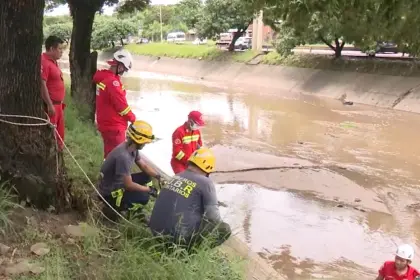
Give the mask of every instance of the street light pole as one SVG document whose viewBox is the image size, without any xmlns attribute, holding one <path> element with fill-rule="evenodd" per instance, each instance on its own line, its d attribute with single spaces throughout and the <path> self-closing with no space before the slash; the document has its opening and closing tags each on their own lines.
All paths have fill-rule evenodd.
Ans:
<svg viewBox="0 0 420 280">
<path fill-rule="evenodd" d="M 163 42 L 163 32 L 162 17 L 162 3 L 160 6 L 160 28 L 161 42 Z"/>
</svg>

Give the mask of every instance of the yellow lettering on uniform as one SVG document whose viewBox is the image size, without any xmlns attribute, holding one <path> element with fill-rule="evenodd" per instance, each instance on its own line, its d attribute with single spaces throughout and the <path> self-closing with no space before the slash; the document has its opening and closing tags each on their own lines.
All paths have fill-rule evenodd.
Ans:
<svg viewBox="0 0 420 280">
<path fill-rule="evenodd" d="M 193 190 L 193 187 L 189 185 L 187 185 L 183 190 L 186 194 L 187 192 L 189 196 Z"/>
</svg>

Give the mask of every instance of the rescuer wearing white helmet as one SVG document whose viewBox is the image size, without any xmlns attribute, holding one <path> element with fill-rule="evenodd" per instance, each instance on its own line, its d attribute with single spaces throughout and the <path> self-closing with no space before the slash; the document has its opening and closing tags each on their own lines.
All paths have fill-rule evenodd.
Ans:
<svg viewBox="0 0 420 280">
<path fill-rule="evenodd" d="M 394 261 L 389 261 L 385 262 L 379 270 L 379 274 L 376 280 L 415 280 L 420 274 L 415 268 L 410 265 L 414 257 L 414 250 L 412 246 L 408 244 L 403 244 L 398 247 L 396 252 Z"/>
<path fill-rule="evenodd" d="M 137 119 L 128 104 L 126 98 L 126 91 L 120 79 L 121 76 L 132 68 L 133 59 L 131 55 L 127 50 L 122 49 L 117 51 L 113 55 L 113 59 L 107 61 L 111 68 L 104 70 L 98 70 L 94 75 L 93 80 L 96 85 L 96 119 L 97 127 L 103 139 L 104 147 L 104 159 L 117 146 L 125 141 L 125 133 L 127 129 L 128 122 L 132 123 Z"/>
</svg>

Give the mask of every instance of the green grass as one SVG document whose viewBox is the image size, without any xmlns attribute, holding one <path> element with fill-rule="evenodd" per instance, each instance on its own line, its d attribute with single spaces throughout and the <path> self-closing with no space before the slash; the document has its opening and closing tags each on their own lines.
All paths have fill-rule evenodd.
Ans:
<svg viewBox="0 0 420 280">
<path fill-rule="evenodd" d="M 295 54 L 285 57 L 275 52 L 271 52 L 264 56 L 263 57 L 261 63 L 265 64 L 317 69 L 323 69 L 328 70 L 367 73 L 383 75 L 404 76 L 420 76 L 420 66 L 418 62 L 398 60 L 387 60 L 378 58 L 356 59 L 349 57 L 344 57 L 339 59 L 335 59 L 330 56 L 309 54 Z"/>
<path fill-rule="evenodd" d="M 151 43 L 147 44 L 131 44 L 124 47 L 135 55 L 158 56 L 177 58 L 189 58 L 194 59 L 217 60 L 231 60 L 237 62 L 242 62 L 244 63 L 250 61 L 257 53 L 252 51 L 238 52 L 228 52 L 217 47 L 212 42 L 206 45 L 180 44 L 158 43 Z"/>
<path fill-rule="evenodd" d="M 218 48 L 213 45 L 203 45 L 181 44 L 157 43 L 151 43 L 147 44 L 131 44 L 124 47 L 134 54 L 140 55 L 157 56 L 163 56 L 175 58 L 183 58 L 206 59 L 213 59 L 219 56 L 221 52 Z"/>
<path fill-rule="evenodd" d="M 310 54 L 294 54 L 286 57 L 281 55 L 276 52 L 271 52 L 267 54 L 261 54 L 258 58 L 259 63 L 270 65 L 278 65 L 294 67 L 353 72 L 400 76 L 420 76 L 420 68 L 418 62 L 399 60 L 390 60 L 378 58 L 371 58 L 365 59 L 346 57 L 335 59 L 331 56 Z M 244 63 L 250 62 L 258 53 L 251 50 L 243 52 L 228 52 L 220 49 L 213 45 L 172 44 L 164 43 L 152 43 L 140 45 L 128 45 L 125 47 L 134 54 L 152 56 L 163 56 L 175 58 L 186 58 L 212 60 L 229 61 Z M 319 45 L 313 45 L 314 48 Z"/>
<path fill-rule="evenodd" d="M 0 233 L 3 231 L 8 229 L 11 225 L 11 221 L 9 217 L 10 212 L 18 206 L 14 201 L 15 196 L 12 193 L 13 188 L 12 187 L 7 181 L 3 182 L 2 183 L 0 179 Z"/>
<path fill-rule="evenodd" d="M 12 278 L 22 280 L 32 279 L 43 280 L 79 279 L 124 280 L 128 279 L 178 280 L 194 280 L 198 279 L 215 280 L 230 279 L 235 280 L 244 279 L 242 262 L 226 256 L 217 249 L 209 250 L 205 245 L 192 255 L 187 255 L 182 249 L 176 249 L 170 252 L 163 248 L 162 244 L 151 234 L 149 230 L 135 220 L 131 220 L 136 226 L 129 225 L 124 223 L 105 226 L 96 219 L 97 213 L 90 213 L 85 223 L 94 229 L 93 234 L 80 238 L 72 238 L 72 243 L 66 235 L 59 234 L 55 231 L 63 226 L 59 219 L 53 217 L 50 222 L 45 223 L 45 215 L 52 215 L 44 213 L 35 224 L 29 225 L 25 222 L 29 214 L 25 213 L 19 226 L 19 230 L 4 230 L 0 235 L 4 234 L 11 243 L 10 247 L 18 249 L 19 257 L 27 260 L 42 267 L 46 271 L 34 276 L 29 273 Z M 94 182 L 102 161 L 102 145 L 101 140 L 93 124 L 87 122 L 82 108 L 76 108 L 68 94 L 66 112 L 66 143 L 82 167 Z M 77 189 L 84 190 L 87 196 L 93 190 L 87 185 L 84 175 L 66 154 L 65 158 L 69 176 Z M 0 227 L 5 223 L 10 223 L 8 212 L 14 207 L 13 198 L 8 195 L 7 188 L 0 188 Z M 39 257 L 31 254 L 29 249 L 34 243 L 45 242 L 51 250 L 48 254 Z M 63 223 L 71 223 L 70 220 Z"/>
</svg>

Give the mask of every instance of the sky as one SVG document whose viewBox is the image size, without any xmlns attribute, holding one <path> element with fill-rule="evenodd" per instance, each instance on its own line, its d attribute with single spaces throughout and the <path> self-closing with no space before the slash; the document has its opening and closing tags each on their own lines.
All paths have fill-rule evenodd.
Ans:
<svg viewBox="0 0 420 280">
<path fill-rule="evenodd" d="M 51 11 L 46 13 L 46 15 L 56 16 L 61 15 L 69 15 L 68 5 L 62 5 Z M 154 5 L 162 5 L 175 4 L 181 1 L 179 0 L 151 0 L 151 4 Z M 114 11 L 115 7 L 106 7 L 108 6 L 104 7 L 104 14 L 108 15 L 112 15 L 113 11 Z"/>
</svg>

